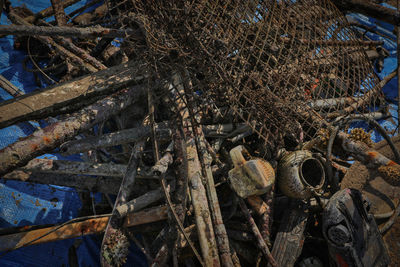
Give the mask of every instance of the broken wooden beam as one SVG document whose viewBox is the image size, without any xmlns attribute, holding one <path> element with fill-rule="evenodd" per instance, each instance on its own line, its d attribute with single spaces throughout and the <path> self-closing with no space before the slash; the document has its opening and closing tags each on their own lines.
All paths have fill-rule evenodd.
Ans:
<svg viewBox="0 0 400 267">
<path fill-rule="evenodd" d="M 117 195 L 122 179 L 121 177 L 105 177 L 99 176 L 95 177 L 82 175 L 66 174 L 42 173 L 33 173 L 17 170 L 2 176 L 4 183 L 8 180 L 14 180 L 40 184 L 52 185 L 69 187 L 74 188 L 79 191 L 99 192 L 103 193 Z"/>
<path fill-rule="evenodd" d="M 47 36 L 52 37 L 56 36 L 65 37 L 74 37 L 87 38 L 104 37 L 109 38 L 122 37 L 128 37 L 138 35 L 138 33 L 136 30 L 128 29 L 120 29 L 104 28 L 99 26 L 93 27 L 80 28 L 76 27 L 58 26 L 34 26 L 24 24 L 26 25 L 0 25 L 0 35 L 28 36 Z"/>
<path fill-rule="evenodd" d="M 24 121 L 44 118 L 48 116 L 53 116 L 59 114 L 59 109 L 71 104 L 75 104 L 80 101 L 87 100 L 95 96 L 108 94 L 137 83 L 143 79 L 135 70 L 139 70 L 143 65 L 137 62 L 128 62 L 128 63 L 117 66 L 78 78 L 71 81 L 55 85 L 39 91 L 37 91 L 0 103 L 0 129 L 16 123 Z"/>
<path fill-rule="evenodd" d="M 61 121 L 56 122 L 42 129 L 36 131 L 32 134 L 0 150 L 0 175 L 3 175 L 15 169 L 24 165 L 34 158 L 40 155 L 50 151 L 57 147 L 62 143 L 71 139 L 80 132 L 89 129 L 99 122 L 106 120 L 111 116 L 116 114 L 134 102 L 138 97 L 143 87 L 132 87 L 134 88 L 124 90 L 103 99 L 79 111 L 72 114 L 67 118 Z"/>
<path fill-rule="evenodd" d="M 149 137 L 151 129 L 148 125 L 143 127 L 138 127 L 119 131 L 94 137 L 90 137 L 83 139 L 79 140 L 75 140 L 67 142 L 61 145 L 60 150 L 62 154 L 66 155 L 70 155 L 86 151 L 92 150 L 124 144 L 135 142 L 146 137 Z M 159 124 L 159 128 L 156 129 L 157 135 L 161 140 L 165 140 L 171 137 L 171 129 L 166 128 L 167 125 Z"/>
<path fill-rule="evenodd" d="M 105 230 L 110 215 L 104 217 L 86 220 L 65 225 L 61 227 L 57 226 L 48 227 L 30 231 L 7 235 L 0 236 L 0 251 L 4 251 L 13 250 L 28 245 L 32 245 L 79 237 L 91 234 L 99 234 Z M 151 223 L 167 219 L 167 207 L 163 206 L 150 208 L 145 210 L 130 214 L 126 218 L 124 222 L 124 227 L 131 227 L 144 224 Z M 47 235 L 51 230 L 52 232 Z M 37 239 L 42 236 L 43 238 Z"/>
</svg>

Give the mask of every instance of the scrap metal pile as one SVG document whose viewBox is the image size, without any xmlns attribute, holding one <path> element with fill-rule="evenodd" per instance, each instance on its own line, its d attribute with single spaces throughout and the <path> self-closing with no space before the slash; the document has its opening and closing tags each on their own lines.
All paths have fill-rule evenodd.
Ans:
<svg viewBox="0 0 400 267">
<path fill-rule="evenodd" d="M 146 1 L 142 0 L 122 1 L 109 0 L 93 11 L 68 19 L 84 9 L 65 15 L 64 8 L 75 1 L 52 1 L 52 8 L 33 15 L 28 9 L 13 7 L 6 1 L 5 10 L 13 25 L 0 27 L 0 34 L 13 34 L 20 49 L 26 49 L 39 81 L 55 84 L 24 96 L 7 81 L 1 80 L 1 86 L 16 98 L 0 103 L 0 128 L 29 120 L 48 119 L 49 125 L 0 150 L 0 173 L 4 178 L 73 187 L 82 192 L 85 216 L 60 225 L 10 230 L 0 237 L 0 250 L 7 251 L 33 244 L 104 232 L 100 260 L 102 266 L 124 266 L 130 239 L 141 249 L 150 265 L 223 266 L 336 266 L 388 266 L 390 258 L 381 235 L 389 230 L 400 212 L 399 204 L 389 215 L 379 217 L 379 229 L 367 201 L 359 190 L 340 187 L 352 159 L 359 161 L 371 170 L 377 170 L 387 184 L 398 187 L 400 180 L 400 154 L 387 133 L 376 121 L 389 116 L 386 101 L 381 89 L 397 72 L 380 81 L 374 72 L 373 63 L 379 72 L 386 54 L 383 42 L 368 39 L 361 26 L 347 21 L 343 13 L 329 0 L 278 1 Z M 369 133 L 360 128 L 348 130 L 350 123 L 362 120 L 384 137 L 393 150 L 393 160 L 374 150 Z M 34 158 L 53 151 L 65 155 L 81 154 L 83 162 Z M 104 202 L 96 206 L 90 199 L 88 192 L 103 192 Z M 56 21 L 48 22 L 42 19 L 53 14 Z M 108 195 L 117 195 L 115 201 Z"/>
</svg>

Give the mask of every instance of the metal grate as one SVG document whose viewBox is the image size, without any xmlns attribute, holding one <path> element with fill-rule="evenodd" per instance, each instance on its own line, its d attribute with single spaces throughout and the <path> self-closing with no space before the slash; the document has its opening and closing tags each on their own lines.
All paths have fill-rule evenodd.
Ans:
<svg viewBox="0 0 400 267">
<path fill-rule="evenodd" d="M 378 109 L 382 101 L 378 80 L 364 50 L 370 46 L 377 46 L 377 42 L 364 40 L 353 31 L 346 19 L 329 0 L 277 1 L 141 1 L 137 0 L 120 2 L 108 0 L 109 15 L 118 21 L 120 27 L 136 28 L 141 30 L 142 36 L 132 36 L 123 42 L 130 54 L 148 62 L 150 73 L 149 83 L 162 95 L 169 95 L 165 89 L 171 89 L 170 76 L 178 71 L 183 83 L 185 100 L 192 111 L 192 117 L 207 123 L 220 113 L 228 120 L 245 121 L 269 145 L 281 146 L 284 135 L 312 139 L 321 126 L 321 121 L 329 122 L 352 113 L 366 113 Z M 319 117 L 317 121 L 310 118 Z"/>
</svg>

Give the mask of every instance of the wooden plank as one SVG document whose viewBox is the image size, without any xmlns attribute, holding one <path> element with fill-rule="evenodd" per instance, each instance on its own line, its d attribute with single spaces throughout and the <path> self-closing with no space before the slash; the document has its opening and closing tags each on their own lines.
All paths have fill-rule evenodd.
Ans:
<svg viewBox="0 0 400 267">
<path fill-rule="evenodd" d="M 97 234 L 104 231 L 110 217 L 101 217 L 103 218 L 90 219 L 80 222 L 72 223 L 55 230 L 59 226 L 55 226 L 19 233 L 0 236 L 0 251 L 5 251 L 20 247 L 28 243 L 31 245 L 61 240 L 78 237 L 90 234 Z M 158 207 L 152 208 L 138 212 L 129 214 L 125 221 L 124 226 L 130 227 L 167 219 L 167 207 L 165 206 Z M 53 230 L 55 231 L 33 242 L 33 240 Z"/>
<path fill-rule="evenodd" d="M 128 62 L 123 64 L 69 81 L 69 82 L 58 84 L 42 90 L 33 92 L 16 98 L 5 101 L 0 104 L 0 129 L 16 123 L 27 120 L 38 119 L 57 114 L 60 108 L 74 104 L 85 99 L 91 99 L 95 95 L 97 96 L 111 93 L 137 83 L 144 78 L 141 76 L 137 76 L 138 69 L 143 68 L 142 64 L 135 62 Z"/>
</svg>

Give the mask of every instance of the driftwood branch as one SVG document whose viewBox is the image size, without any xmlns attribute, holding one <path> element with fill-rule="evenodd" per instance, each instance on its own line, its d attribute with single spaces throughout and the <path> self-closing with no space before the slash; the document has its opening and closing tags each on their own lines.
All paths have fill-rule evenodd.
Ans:
<svg viewBox="0 0 400 267">
<path fill-rule="evenodd" d="M 43 90 L 30 93 L 17 98 L 2 102 L 0 105 L 0 129 L 16 123 L 28 120 L 44 118 L 48 116 L 53 116 L 59 114 L 61 109 L 68 106 L 79 107 L 76 103 L 81 101 L 85 101 L 96 96 L 107 94 L 111 93 L 137 83 L 143 79 L 143 76 L 136 75 L 136 71 L 142 66 L 136 62 L 130 62 L 78 78 L 72 81 L 55 85 Z M 66 108 L 66 112 L 71 112 L 70 108 Z"/>
<path fill-rule="evenodd" d="M 67 174 L 41 173 L 33 173 L 17 170 L 3 176 L 4 179 L 8 180 L 12 180 L 25 181 L 31 183 L 43 184 L 60 186 L 64 186 L 74 188 L 80 191 L 100 192 L 103 193 L 117 195 L 122 179 L 121 177 L 100 177 L 102 176 L 94 177 L 81 175 Z"/>
<path fill-rule="evenodd" d="M 110 219 L 107 224 L 101 247 L 100 260 L 102 266 L 110 266 L 112 265 L 107 259 L 105 255 L 107 240 L 111 239 L 114 231 L 121 231 L 120 222 L 121 219 L 118 215 L 117 207 L 126 203 L 131 193 L 136 180 L 138 162 L 141 156 L 144 147 L 145 141 L 139 141 L 133 148 L 126 172 L 121 183 L 120 189 L 117 196 Z"/>
<path fill-rule="evenodd" d="M 76 140 L 68 142 L 62 145 L 60 149 L 63 154 L 68 155 L 75 154 L 80 152 L 98 149 L 113 146 L 135 142 L 146 137 L 150 136 L 151 128 L 147 126 L 145 127 L 138 127 L 130 129 L 127 129 L 95 137 L 91 137 L 80 140 Z M 171 130 L 160 125 L 160 128 L 157 129 L 157 134 L 160 139 L 164 140 L 171 137 Z"/>
<path fill-rule="evenodd" d="M 106 216 L 101 218 L 90 219 L 79 222 L 68 224 L 60 228 L 58 226 L 54 226 L 25 232 L 0 236 L 0 251 L 13 250 L 17 248 L 26 246 L 25 244 L 31 245 L 79 237 L 85 235 L 102 233 L 105 229 L 110 216 Z M 162 206 L 160 207 L 151 208 L 135 213 L 129 214 L 124 221 L 124 227 L 131 227 L 143 224 L 156 222 L 167 218 L 167 206 Z M 35 241 L 34 240 L 50 232 L 53 231 L 53 232 Z"/>
<path fill-rule="evenodd" d="M 334 0 L 333 2 L 341 9 L 348 10 L 348 11 L 360 13 L 394 25 L 399 25 L 400 19 L 400 15 L 395 9 L 391 9 L 380 5 L 371 1 L 361 0 Z"/>
<path fill-rule="evenodd" d="M 63 5 L 61 0 L 51 0 L 51 2 L 55 19 L 58 26 L 65 26 L 67 23 L 66 15 L 65 14 Z"/>
<path fill-rule="evenodd" d="M 62 121 L 57 122 L 37 131 L 23 139 L 0 150 L 0 175 L 2 175 L 24 165 L 37 156 L 52 150 L 64 142 L 71 139 L 80 132 L 89 129 L 101 121 L 105 120 L 111 116 L 118 113 L 132 103 L 137 97 L 142 87 L 135 87 L 129 90 L 123 90 L 113 95 L 95 103 L 85 108 L 78 112 L 74 113 L 68 118 Z"/>
<path fill-rule="evenodd" d="M 184 91 L 183 82 L 179 74 L 174 74 L 172 78 L 175 90 L 172 92 L 177 95 L 176 97 L 176 104 L 181 112 L 181 116 L 186 126 L 184 130 L 185 133 L 187 162 L 187 169 L 189 180 L 189 186 L 192 199 L 192 204 L 194 208 L 197 230 L 201 249 L 204 262 L 206 266 L 219 266 L 220 264 L 213 226 L 210 216 L 210 212 L 205 188 L 202 182 L 202 171 L 195 142 L 194 133 L 189 116 L 189 111 L 184 100 L 183 101 Z"/>
<path fill-rule="evenodd" d="M 16 97 L 23 95 L 25 93 L 20 90 L 4 77 L 5 76 L 0 75 L 0 87 L 4 89 L 5 91 L 11 95 L 11 96 Z"/>
<path fill-rule="evenodd" d="M 136 35 L 139 33 L 136 30 L 128 29 L 125 30 L 105 28 L 97 26 L 98 27 L 92 27 L 82 28 L 62 26 L 55 26 L 51 27 L 47 26 L 33 26 L 24 24 L 26 25 L 0 25 L 0 34 L 3 35 L 26 36 L 47 36 L 54 37 L 52 36 L 71 37 L 89 38 L 100 37 L 114 38 L 117 37 L 126 37 Z"/>
</svg>

